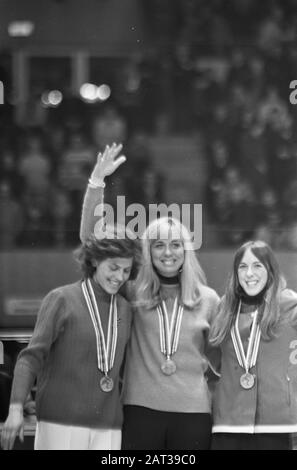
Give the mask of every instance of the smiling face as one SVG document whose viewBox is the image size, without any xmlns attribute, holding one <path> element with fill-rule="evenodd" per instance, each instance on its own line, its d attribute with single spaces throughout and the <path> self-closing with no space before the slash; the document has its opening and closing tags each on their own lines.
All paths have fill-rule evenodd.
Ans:
<svg viewBox="0 0 297 470">
<path fill-rule="evenodd" d="M 152 242 L 151 249 L 151 257 L 152 263 L 157 271 L 162 275 L 166 277 L 172 277 L 177 275 L 184 262 L 184 255 L 185 257 L 183 242 L 181 238 L 179 233 L 173 233 L 176 231 L 171 229 L 160 233 L 160 237 Z"/>
<path fill-rule="evenodd" d="M 240 285 L 247 295 L 251 296 L 255 296 L 260 293 L 267 284 L 268 276 L 268 272 L 266 268 L 262 262 L 253 254 L 250 248 L 245 251 L 245 252 L 239 264 L 237 273 L 238 275 L 238 280 Z"/>
<path fill-rule="evenodd" d="M 101 262 L 96 262 L 96 270 L 94 273 L 94 278 L 95 282 L 99 283 L 106 292 L 110 294 L 116 294 L 122 285 L 129 279 L 132 267 L 133 262 L 133 258 L 108 258 Z"/>
</svg>

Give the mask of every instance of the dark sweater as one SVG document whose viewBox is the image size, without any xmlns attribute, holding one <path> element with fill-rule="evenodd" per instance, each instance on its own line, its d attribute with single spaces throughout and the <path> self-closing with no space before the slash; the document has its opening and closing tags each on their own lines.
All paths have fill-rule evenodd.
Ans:
<svg viewBox="0 0 297 470">
<path fill-rule="evenodd" d="M 20 354 L 15 369 L 11 400 L 12 403 L 24 403 L 36 377 L 37 381 L 36 406 L 38 420 L 96 428 L 121 428 L 122 420 L 122 412 L 119 393 L 119 372 L 123 360 L 125 348 L 130 334 L 131 313 L 129 305 L 122 296 L 117 295 L 118 318 L 118 339 L 113 369 L 108 374 L 114 379 L 114 390 L 108 393 L 102 391 L 99 384 L 100 380 L 103 375 L 97 366 L 96 338 L 94 329 L 81 287 L 81 281 L 76 283 L 58 288 L 50 292 L 45 298 L 40 309 L 32 338 L 28 346 Z M 110 296 L 99 286 L 92 282 L 100 313 L 105 339 L 107 330 Z"/>
</svg>

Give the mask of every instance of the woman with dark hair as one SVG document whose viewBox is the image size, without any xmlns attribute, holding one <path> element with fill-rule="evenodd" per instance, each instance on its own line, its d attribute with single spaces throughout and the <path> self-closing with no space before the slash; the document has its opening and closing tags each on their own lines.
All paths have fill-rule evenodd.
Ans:
<svg viewBox="0 0 297 470">
<path fill-rule="evenodd" d="M 24 426 L 23 405 L 37 377 L 36 403 L 37 423 L 35 442 L 35 450 L 88 450 L 116 450 L 121 448 L 122 407 L 120 402 L 119 379 L 121 366 L 130 332 L 131 313 L 129 304 L 118 292 L 128 279 L 136 273 L 140 257 L 140 249 L 134 236 L 123 226 L 105 226 L 104 237 L 98 240 L 91 237 L 77 250 L 76 257 L 81 267 L 84 279 L 72 284 L 57 288 L 49 293 L 42 302 L 33 335 L 28 347 L 20 353 L 15 369 L 8 417 L 4 425 L 1 436 L 1 444 L 4 449 L 12 449 L 17 433 L 22 439 Z"/>
<path fill-rule="evenodd" d="M 126 450 L 148 449 L 153 450 L 200 450 L 209 448 L 211 439 L 211 400 L 207 380 L 207 373 L 210 357 L 208 353 L 208 336 L 210 324 L 216 312 L 219 299 L 215 291 L 206 285 L 205 276 L 195 253 L 191 235 L 187 227 L 176 218 L 167 216 L 151 221 L 141 236 L 143 261 L 135 282 L 129 284 L 129 290 L 126 294 L 134 307 L 131 337 L 127 351 L 123 384 L 124 419 L 122 448 Z M 81 227 L 81 239 L 84 240 L 101 223 L 93 216 L 102 212 L 95 209 L 103 202 L 104 177 L 113 173 L 126 158 L 122 156 L 116 158 L 123 147 L 115 144 L 98 156 L 98 160 L 90 179 L 84 202 Z"/>
<path fill-rule="evenodd" d="M 225 294 L 221 301 L 216 319 L 210 330 L 210 342 L 215 346 L 220 346 L 222 355 L 221 376 L 215 391 L 213 417 L 213 449 L 255 450 L 291 449 L 291 433 L 297 431 L 297 293 L 286 288 L 286 282 L 280 271 L 276 258 L 268 245 L 261 241 L 250 241 L 241 246 L 236 252 L 231 273 Z"/>
</svg>

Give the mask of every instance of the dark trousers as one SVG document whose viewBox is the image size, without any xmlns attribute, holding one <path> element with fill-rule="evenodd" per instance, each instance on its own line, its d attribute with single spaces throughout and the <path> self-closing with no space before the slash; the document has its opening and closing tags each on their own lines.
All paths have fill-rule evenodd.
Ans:
<svg viewBox="0 0 297 470">
<path fill-rule="evenodd" d="M 124 421 L 122 437 L 122 450 L 129 450 L 205 450 L 210 448 L 211 438 L 211 428 L 212 424 L 210 414 L 206 413 L 181 413 L 157 411 L 145 407 L 128 405 L 124 407 Z"/>
<path fill-rule="evenodd" d="M 229 433 L 213 433 L 211 448 L 213 450 L 292 450 L 292 438 L 291 434 L 285 433 L 265 433 L 261 434 Z"/>
</svg>

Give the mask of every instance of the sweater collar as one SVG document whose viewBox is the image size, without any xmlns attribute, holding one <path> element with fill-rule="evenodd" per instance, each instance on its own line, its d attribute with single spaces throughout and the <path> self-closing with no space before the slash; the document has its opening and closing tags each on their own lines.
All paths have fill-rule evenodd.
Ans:
<svg viewBox="0 0 297 470">
<path fill-rule="evenodd" d="M 180 282 L 179 275 L 178 275 L 171 277 L 167 277 L 162 275 L 156 271 L 156 273 L 160 281 L 161 285 L 168 286 L 174 285 L 175 286 L 179 285 Z"/>
<path fill-rule="evenodd" d="M 96 298 L 102 301 L 104 301 L 109 302 L 111 298 L 111 294 L 107 293 L 100 284 L 95 281 L 94 279 L 90 278 L 91 284 L 95 294 Z"/>
<path fill-rule="evenodd" d="M 268 288 L 267 284 L 262 290 L 261 292 L 254 296 L 249 296 L 240 286 L 239 293 L 239 297 L 241 301 L 241 313 L 249 313 L 259 308 L 262 306 L 264 301 L 265 301 L 265 296 Z"/>
</svg>

